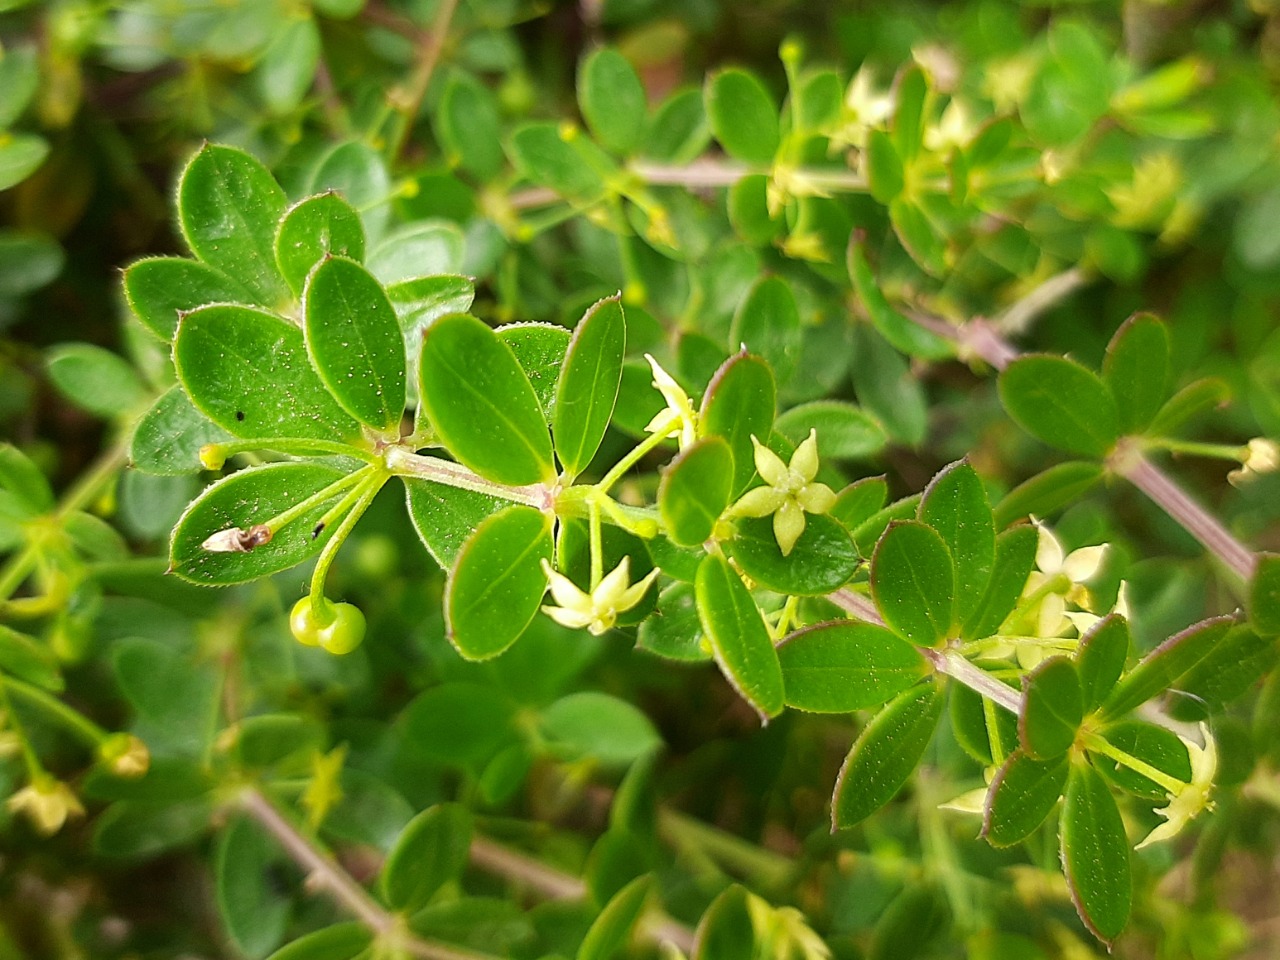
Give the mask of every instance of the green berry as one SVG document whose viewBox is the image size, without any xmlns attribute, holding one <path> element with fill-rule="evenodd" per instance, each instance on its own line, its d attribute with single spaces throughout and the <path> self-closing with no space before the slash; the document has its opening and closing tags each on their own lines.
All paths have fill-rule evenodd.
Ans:
<svg viewBox="0 0 1280 960">
<path fill-rule="evenodd" d="M 293 607 L 290 617 L 290 629 L 296 639 L 306 646 L 319 646 L 331 654 L 340 655 L 349 653 L 361 644 L 366 631 L 366 620 L 360 609 L 349 603 L 325 603 L 325 611 L 328 615 L 323 622 L 315 615 L 310 596 L 304 596 Z"/>
</svg>

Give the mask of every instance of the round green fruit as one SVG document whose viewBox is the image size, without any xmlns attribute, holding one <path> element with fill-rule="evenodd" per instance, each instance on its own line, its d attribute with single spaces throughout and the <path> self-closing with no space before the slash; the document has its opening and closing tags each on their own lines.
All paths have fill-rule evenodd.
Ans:
<svg viewBox="0 0 1280 960">
<path fill-rule="evenodd" d="M 306 646 L 319 646 L 331 654 L 340 655 L 349 653 L 361 644 L 366 631 L 366 620 L 360 609 L 350 603 L 325 603 L 324 612 L 328 615 L 323 621 L 317 617 L 309 596 L 304 596 L 294 606 L 290 615 L 290 629 L 296 639 Z"/>
</svg>

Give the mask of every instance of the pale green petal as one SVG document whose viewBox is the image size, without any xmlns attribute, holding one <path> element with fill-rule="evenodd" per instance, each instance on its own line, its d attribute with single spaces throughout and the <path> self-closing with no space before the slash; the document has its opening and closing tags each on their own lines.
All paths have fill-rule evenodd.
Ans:
<svg viewBox="0 0 1280 960">
<path fill-rule="evenodd" d="M 560 607 L 584 614 L 588 613 L 594 608 L 590 595 L 582 591 L 568 578 L 551 568 L 550 564 L 544 559 L 541 566 L 548 578 L 550 591 L 553 598 Z"/>
<path fill-rule="evenodd" d="M 805 529 L 806 521 L 804 512 L 794 499 L 786 499 L 774 515 L 774 533 L 781 552 L 784 557 L 789 555 L 797 541 Z"/>
<path fill-rule="evenodd" d="M 1064 555 L 1062 546 L 1054 534 L 1050 531 L 1046 525 L 1036 519 L 1035 524 L 1039 532 L 1039 536 L 1035 561 L 1037 567 L 1043 574 L 1052 575 L 1058 573 L 1061 569 Z"/>
<path fill-rule="evenodd" d="M 632 608 L 642 599 L 649 587 L 657 577 L 660 571 L 656 566 L 643 578 L 624 592 L 615 607 L 619 613 Z"/>
<path fill-rule="evenodd" d="M 1102 564 L 1108 548 L 1107 543 L 1078 549 L 1069 554 L 1062 563 L 1062 570 L 1073 583 L 1082 583 L 1090 580 L 1096 575 Z"/>
<path fill-rule="evenodd" d="M 585 613 L 560 607 L 544 605 L 540 610 L 561 625 L 574 629 L 585 627 L 593 623 L 595 613 Z"/>
<path fill-rule="evenodd" d="M 752 436 L 752 442 L 754 446 L 754 460 L 757 471 L 763 480 L 769 485 L 775 487 L 785 487 L 789 478 L 789 470 L 780 458 L 774 453 Z"/>
<path fill-rule="evenodd" d="M 600 612 L 597 616 L 592 619 L 588 627 L 589 633 L 595 636 L 599 636 L 605 633 L 613 627 L 616 621 L 616 612 L 611 610 Z"/>
<path fill-rule="evenodd" d="M 624 556 L 617 566 L 608 574 L 604 576 L 592 594 L 591 601 L 594 609 L 603 610 L 615 607 L 618 601 L 626 591 L 629 581 L 629 556 Z"/>
<path fill-rule="evenodd" d="M 809 436 L 797 447 L 790 461 L 790 469 L 796 472 L 806 481 L 812 481 L 819 469 L 819 460 L 816 436 L 816 429 L 811 429 Z"/>
<path fill-rule="evenodd" d="M 731 509 L 736 516 L 751 517 L 764 517 L 777 511 L 787 499 L 785 494 L 770 486 L 762 486 L 753 489 L 744 494 Z"/>
<path fill-rule="evenodd" d="M 825 484 L 809 482 L 796 496 L 798 503 L 806 512 L 816 514 L 824 514 L 832 508 L 836 501 L 836 494 Z"/>
</svg>

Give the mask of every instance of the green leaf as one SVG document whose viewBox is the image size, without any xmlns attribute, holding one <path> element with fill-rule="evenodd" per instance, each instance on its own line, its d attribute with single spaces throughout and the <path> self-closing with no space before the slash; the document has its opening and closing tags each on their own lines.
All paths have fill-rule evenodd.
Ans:
<svg viewBox="0 0 1280 960">
<path fill-rule="evenodd" d="M 902 159 L 889 134 L 882 130 L 873 128 L 868 131 L 864 160 L 870 192 L 877 202 L 887 205 L 901 194 L 904 186 L 904 173 Z"/>
<path fill-rule="evenodd" d="M 550 435 L 536 395 L 510 348 L 481 321 L 463 313 L 440 318 L 427 330 L 422 347 L 419 392 L 423 408 L 435 432 L 460 462 L 488 479 L 502 484 L 521 485 L 555 481 L 555 472 Z"/>
<path fill-rule="evenodd" d="M 890 219 L 896 236 L 912 258 L 924 271 L 935 277 L 943 277 L 948 271 L 950 260 L 945 238 L 940 236 L 923 208 L 918 204 L 900 195 L 889 203 Z"/>
<path fill-rule="evenodd" d="M 332 925 L 305 935 L 281 948 L 270 956 L 267 960 L 355 960 L 371 945 L 373 938 L 373 932 L 361 922 L 351 922 Z"/>
<path fill-rule="evenodd" d="M 1073 744 L 1083 716 L 1083 703 L 1079 676 L 1072 661 L 1064 656 L 1054 656 L 1043 661 L 1023 679 L 1022 707 L 1019 713 L 1019 739 L 1023 750 L 1033 759 L 1048 760 L 1065 754 Z"/>
<path fill-rule="evenodd" d="M 540 718 L 540 730 L 557 754 L 570 761 L 590 758 L 607 767 L 624 767 L 662 746 L 662 739 L 647 716 L 632 704 L 596 690 L 570 694 L 554 702 L 543 711 Z"/>
<path fill-rule="evenodd" d="M 194 407 L 181 386 L 175 385 L 157 399 L 136 425 L 131 439 L 129 454 L 131 465 L 144 473 L 162 476 L 177 476 L 196 473 L 202 469 L 199 459 L 199 451 L 204 445 L 231 440 L 230 434 L 210 421 Z"/>
<path fill-rule="evenodd" d="M 989 579 L 985 590 L 963 625 L 961 635 L 966 639 L 981 639 L 996 634 L 1004 621 L 1015 608 L 1034 566 L 1039 539 L 1038 529 L 1031 525 L 1023 525 L 1006 531 L 996 538 L 994 558 Z"/>
<path fill-rule="evenodd" d="M 917 521 L 898 521 L 891 524 L 877 543 L 871 564 L 871 586 L 876 605 L 888 626 L 917 646 L 933 646 L 948 635 L 952 627 L 955 589 L 954 565 L 945 542 L 935 530 Z"/>
<path fill-rule="evenodd" d="M 307 759 L 325 746 L 326 732 L 320 721 L 310 716 L 293 713 L 266 713 L 245 717 L 234 726 L 235 737 L 231 752 L 236 761 L 245 768 L 259 770 L 277 765 L 283 761 L 300 758 Z"/>
<path fill-rule="evenodd" d="M 928 432 L 928 407 L 921 382 L 911 370 L 905 358 L 877 332 L 862 324 L 854 328 L 855 350 L 851 368 L 853 386 L 861 405 L 881 422 L 892 439 L 906 445 L 917 446 L 923 442 Z"/>
<path fill-rule="evenodd" d="M 770 517 L 737 520 L 734 538 L 725 545 L 745 574 L 767 589 L 793 596 L 820 596 L 839 588 L 852 577 L 860 561 L 860 556 L 847 531 L 836 521 L 821 515 L 807 515 L 805 529 L 787 556 L 782 556 Z"/>
<path fill-rule="evenodd" d="M 93 849 L 96 854 L 109 858 L 145 859 L 192 842 L 209 830 L 215 810 L 211 800 L 201 798 L 177 803 L 164 802 L 124 801 L 113 804 L 96 819 L 94 824 Z"/>
<path fill-rule="evenodd" d="M 571 340 L 571 332 L 557 324 L 530 322 L 504 325 L 494 330 L 499 338 L 510 347 L 520 366 L 533 387 L 548 424 L 552 423 L 555 413 L 557 384 Z"/>
<path fill-rule="evenodd" d="M 551 559 L 553 546 L 549 518 L 533 508 L 515 505 L 485 519 L 465 542 L 457 556 L 445 588 L 444 603 L 449 639 L 462 655 L 471 661 L 493 658 L 514 643 L 535 616 L 547 585 L 539 561 Z"/>
<path fill-rule="evenodd" d="M 35 231 L 0 229 L 0 297 L 13 298 L 24 296 L 44 286 L 58 276 L 64 264 L 65 254 L 56 241 L 45 235 Z"/>
<path fill-rule="evenodd" d="M 1075 654 L 1076 665 L 1081 685 L 1082 701 L 1085 713 L 1091 712 L 1107 699 L 1119 680 L 1127 659 L 1130 643 L 1130 633 L 1125 617 L 1113 613 L 1094 624 L 1082 638 Z"/>
<path fill-rule="evenodd" d="M 12 126 L 21 116 L 36 93 L 39 85 L 39 64 L 37 50 L 34 44 L 9 45 L 0 59 L 0 130 Z"/>
<path fill-rule="evenodd" d="M 1280 636 L 1280 555 L 1272 553 L 1263 553 L 1258 555 L 1255 571 L 1250 581 L 1247 602 L 1247 608 L 1250 625 L 1259 633 L 1265 636 Z"/>
<path fill-rule="evenodd" d="M 959 684 L 951 684 L 949 692 L 949 718 L 952 731 L 963 750 L 981 764 L 987 766 L 1008 755 L 1016 746 L 1018 738 L 1016 715 L 991 704 L 989 715 L 987 703 L 980 694 Z M 988 721 L 994 717 L 994 730 L 988 728 Z M 997 748 L 993 751 L 993 739 Z"/>
<path fill-rule="evenodd" d="M 26 454 L 10 443 L 0 443 L 0 487 L 10 492 L 34 513 L 44 513 L 52 510 L 55 502 L 52 488 L 41 470 Z"/>
<path fill-rule="evenodd" d="M 398 320 L 380 283 L 360 265 L 345 257 L 330 256 L 323 259 L 307 278 L 303 302 L 306 348 L 313 364 L 329 391 L 347 413 L 376 430 L 398 433 L 405 406 L 405 350 Z"/>
<path fill-rule="evenodd" d="M 550 123 L 531 123 L 517 128 L 510 140 L 511 156 L 518 169 L 532 182 L 548 187 L 567 199 L 583 205 L 596 202 L 604 196 L 607 188 L 599 168 L 590 163 L 591 154 L 584 150 L 581 137 L 576 135 L 567 141 L 558 125 Z"/>
<path fill-rule="evenodd" d="M 675 544 L 685 546 L 696 546 L 711 538 L 717 521 L 729 503 L 733 478 L 734 461 L 728 443 L 718 436 L 703 438 L 681 451 L 663 472 L 658 491 L 658 505 L 666 533 Z"/>
<path fill-rule="evenodd" d="M 1171 346 L 1165 325 L 1151 314 L 1139 313 L 1128 318 L 1117 331 L 1107 348 L 1102 371 L 1103 381 L 1115 401 L 1120 431 L 1125 434 L 1138 433 L 1150 426 L 1167 398 Z"/>
<path fill-rule="evenodd" d="M 710 651 L 704 648 L 704 634 L 698 612 L 693 583 L 676 582 L 663 589 L 659 595 L 655 614 L 645 618 L 638 628 L 637 647 L 664 658 L 686 662 L 702 662 L 712 658 Z"/>
<path fill-rule="evenodd" d="M 189 247 L 202 261 L 237 278 L 265 306 L 275 306 L 288 299 L 288 291 L 276 265 L 274 243 L 277 224 L 287 205 L 285 194 L 266 167 L 246 152 L 232 147 L 207 144 L 190 161 L 181 176 L 178 188 L 178 221 Z"/>
<path fill-rule="evenodd" d="M 1078 500 L 1102 478 L 1104 473 L 1100 463 L 1089 461 L 1070 461 L 1053 466 L 1030 478 L 1010 491 L 995 507 L 995 523 L 1001 528 L 1027 516 L 1045 516 Z"/>
<path fill-rule="evenodd" d="M 1232 392 L 1227 382 L 1215 377 L 1197 379 L 1181 389 L 1165 402 L 1146 431 L 1151 436 L 1164 437 L 1173 435 L 1186 423 L 1202 413 L 1225 406 L 1231 400 Z"/>
<path fill-rule="evenodd" d="M 0 191 L 6 190 L 20 183 L 37 170 L 48 156 L 50 149 L 49 142 L 39 135 L 24 133 L 10 133 L 6 131 L 3 139 L 0 143 Z"/>
<path fill-rule="evenodd" d="M 246 818 L 238 818 L 221 834 L 216 856 L 216 897 L 220 915 L 231 939 L 240 953 L 249 958 L 262 958 L 272 952 L 285 937 L 293 906 L 274 881 L 274 875 L 284 861 L 281 852 L 256 823 Z"/>
<path fill-rule="evenodd" d="M 592 923 L 576 955 L 577 960 L 613 960 L 626 945 L 643 912 L 652 883 L 650 876 L 641 876 L 632 881 L 615 894 Z"/>
<path fill-rule="evenodd" d="M 1007 847 L 1025 840 L 1044 822 L 1063 793 L 1071 765 L 1066 754 L 1047 760 L 1035 759 L 1020 749 L 1012 753 L 997 773 L 989 788 L 985 807 L 982 836 L 995 847 Z"/>
<path fill-rule="evenodd" d="M 413 752 L 435 763 L 477 771 L 515 737 L 514 705 L 492 685 L 463 682 L 449 682 L 432 688 L 416 697 L 401 714 L 405 737 Z"/>
<path fill-rule="evenodd" d="M 489 182 L 501 172 L 505 164 L 501 141 L 501 117 L 496 97 L 489 89 L 469 74 L 454 69 L 445 84 L 434 120 L 436 131 L 441 144 L 461 168 L 482 182 Z"/>
<path fill-rule="evenodd" d="M 200 261 L 177 257 L 154 257 L 137 261 L 125 270 L 123 276 L 124 294 L 132 310 L 145 326 L 163 340 L 172 341 L 180 314 L 211 303 L 254 303 L 254 296 L 244 286 L 221 271 Z"/>
<path fill-rule="evenodd" d="M 1259 678 L 1270 675 L 1280 655 L 1273 637 L 1263 636 L 1243 625 L 1234 628 L 1195 666 L 1178 680 L 1178 690 L 1186 695 L 1180 698 L 1171 711 L 1175 718 L 1199 720 L 1223 711 L 1225 707 L 1249 690 Z"/>
<path fill-rule="evenodd" d="M 1221 616 L 1204 620 L 1191 626 L 1169 638 L 1149 653 L 1124 677 L 1103 702 L 1102 713 L 1104 717 L 1117 717 L 1129 712 L 1161 692 L 1170 688 L 1206 656 L 1236 622 L 1234 616 Z"/>
<path fill-rule="evenodd" d="M 947 466 L 936 475 L 924 491 L 919 508 L 918 519 L 931 527 L 940 535 L 950 551 L 955 571 L 955 616 L 964 622 L 979 608 L 994 569 L 996 541 L 993 515 L 982 481 L 965 459 Z"/>
<path fill-rule="evenodd" d="M 846 253 L 846 265 L 855 292 L 873 325 L 894 348 L 908 355 L 933 360 L 949 358 L 956 352 L 952 343 L 903 316 L 892 308 L 876 280 L 866 255 L 864 244 L 856 233 L 851 236 Z"/>
<path fill-rule="evenodd" d="M 1000 398 L 1007 411 L 1020 426 L 1048 445 L 1074 453 L 1097 457 L 1105 456 L 1119 435 L 1119 422 L 1115 403 L 1101 379 L 1079 364 L 1063 357 L 1047 355 L 1026 355 L 1015 360 L 1002 372 L 999 382 Z"/>
<path fill-rule="evenodd" d="M 892 522 L 916 518 L 921 494 L 914 494 L 884 506 L 861 523 L 852 533 L 858 550 L 864 555 L 873 551 L 878 541 Z"/>
<path fill-rule="evenodd" d="M 732 496 L 739 496 L 755 475 L 753 435 L 762 440 L 767 437 L 772 428 L 776 406 L 776 390 L 772 371 L 767 363 L 759 357 L 740 352 L 726 360 L 712 378 L 703 397 L 699 417 L 699 427 L 704 434 L 723 437 L 729 444 L 733 455 L 734 470 Z"/>
<path fill-rule="evenodd" d="M 765 719 L 782 713 L 785 703 L 783 678 L 776 651 L 760 612 L 746 587 L 721 554 L 710 554 L 700 564 L 695 585 L 697 605 L 704 632 L 709 639 L 718 665 L 735 690 Z"/>
<path fill-rule="evenodd" d="M 235 436 L 250 438 L 292 438 L 334 440 L 358 437 L 360 427 L 333 400 L 309 362 L 302 332 L 296 325 L 272 313 L 248 307 L 232 305 L 210 305 L 183 315 L 172 348 L 176 374 L 196 407 L 214 423 Z"/>
<path fill-rule="evenodd" d="M 832 823 L 835 830 L 854 826 L 881 808 L 894 797 L 915 771 L 941 717 L 944 700 L 939 684 L 929 681 L 910 688 L 897 696 L 870 721 L 856 740 L 839 773 L 832 801 Z"/>
<path fill-rule="evenodd" d="M 751 894 L 741 885 L 733 884 L 723 891 L 705 910 L 697 926 L 691 960 L 754 960 L 762 956 L 762 945 L 756 942 L 755 927 L 750 905 Z"/>
<path fill-rule="evenodd" d="M 916 683 L 927 674 L 929 667 L 916 649 L 889 630 L 873 624 L 837 621 L 815 625 L 791 634 L 777 647 L 785 684 L 787 705 L 800 710 L 822 713 L 847 713 L 881 705 Z"/>
<path fill-rule="evenodd" d="M 1102 778 L 1087 764 L 1077 762 L 1071 765 L 1060 823 L 1061 858 L 1072 898 L 1081 919 L 1089 930 L 1105 943 L 1110 943 L 1127 926 L 1132 900 L 1132 886 L 1128 842 L 1118 808 Z"/>
<path fill-rule="evenodd" d="M 794 444 L 800 444 L 809 434 L 810 430 L 817 430 L 820 456 L 831 459 L 867 459 L 879 454 L 885 447 L 887 440 L 884 430 L 878 421 L 853 404 L 838 400 L 816 400 L 793 407 L 780 416 L 775 425 L 775 430 Z"/>
<path fill-rule="evenodd" d="M 627 58 L 613 48 L 603 48 L 593 52 L 582 61 L 578 73 L 577 94 L 581 112 L 591 131 L 605 148 L 617 154 L 628 154 L 635 148 L 644 129 L 647 107 L 645 92 L 639 77 Z"/>
<path fill-rule="evenodd" d="M 55 693 L 61 692 L 65 687 L 57 659 L 50 648 L 34 639 L 0 623 L 0 670 L 34 685 Z"/>
<path fill-rule="evenodd" d="M 839 492 L 835 504 L 827 514 L 835 519 L 852 532 L 883 508 L 887 499 L 888 485 L 884 476 L 863 478 L 847 486 Z"/>
<path fill-rule="evenodd" d="M 626 341 L 626 323 L 619 298 L 612 297 L 600 301 L 589 308 L 574 330 L 560 370 L 556 386 L 552 427 L 557 455 L 565 472 L 572 478 L 588 465 L 598 449 L 612 416 L 620 385 Z"/>
<path fill-rule="evenodd" d="M 1100 734 L 1113 746 L 1184 783 L 1190 783 L 1193 776 L 1188 749 L 1175 733 L 1152 723 L 1130 720 L 1108 725 Z M 1166 788 L 1111 758 L 1091 750 L 1090 757 L 1095 767 L 1111 784 L 1131 794 L 1163 805 L 1168 802 L 1169 794 Z"/>
<path fill-rule="evenodd" d="M 281 23 L 263 53 L 255 71 L 259 93 L 269 110 L 276 115 L 288 114 L 298 108 L 314 82 L 321 55 L 321 34 L 313 18 L 306 15 L 288 18 Z"/>
<path fill-rule="evenodd" d="M 348 202 L 333 191 L 304 199 L 291 207 L 280 221 L 274 242 L 275 258 L 281 272 L 295 295 L 301 295 L 309 274 L 326 256 L 341 256 L 358 262 L 364 259 L 365 245 L 364 229 L 358 213 Z"/>
<path fill-rule="evenodd" d="M 763 174 L 747 174 L 730 187 L 727 198 L 729 220 L 737 234 L 748 243 L 757 246 L 767 246 L 782 236 L 786 229 L 786 220 L 781 211 L 771 215 L 768 202 L 769 178 Z"/>
<path fill-rule="evenodd" d="M 379 884 L 385 902 L 394 911 L 410 914 L 424 907 L 443 885 L 459 878 L 468 863 L 472 828 L 472 815 L 466 807 L 454 802 L 429 807 L 413 818 L 401 833 L 386 859 L 379 877 Z"/>
<path fill-rule="evenodd" d="M 742 69 L 728 69 L 710 76 L 704 89 L 705 107 L 713 134 L 730 156 L 744 162 L 764 167 L 771 165 L 780 145 L 780 136 L 778 112 L 771 96 L 756 76 Z"/>
<path fill-rule="evenodd" d="M 104 418 L 114 418 L 133 411 L 147 401 L 147 392 L 129 363 L 114 353 L 89 344 L 75 343 L 52 348 L 47 355 L 47 368 L 50 379 L 60 392 L 79 407 Z"/>
<path fill-rule="evenodd" d="M 395 192 L 386 163 L 381 154 L 368 144 L 359 139 L 335 145 L 319 158 L 311 173 L 306 192 L 313 195 L 335 190 L 353 207 L 360 212 L 368 242 L 375 246 L 385 233 L 391 217 L 391 200 Z M 389 280 L 378 272 L 370 255 L 368 268 L 385 283 Z M 415 275 L 438 272 L 423 269 Z M 410 225 L 405 232 L 411 232 L 416 225 Z"/>
<path fill-rule="evenodd" d="M 247 530 L 276 516 L 329 487 L 346 474 L 333 467 L 314 462 L 282 462 L 241 470 L 208 487 L 185 511 L 175 527 L 170 544 L 170 570 L 182 579 L 207 586 L 247 582 L 291 568 L 319 552 L 332 532 L 332 525 L 314 536 L 315 526 L 341 494 L 340 490 L 275 531 L 270 541 L 247 552 L 212 552 L 201 546 L 210 535 L 232 528 Z"/>
<path fill-rule="evenodd" d="M 683 89 L 674 93 L 659 105 L 650 118 L 642 143 L 642 153 L 648 159 L 677 165 L 690 163 L 704 152 L 710 140 L 711 134 L 707 120 L 702 91 L 695 89 Z"/>
<path fill-rule="evenodd" d="M 894 141 L 905 163 L 911 164 L 919 153 L 923 141 L 925 104 L 929 91 L 928 78 L 919 65 L 911 64 L 903 69 L 895 80 L 895 111 L 892 128 Z"/>
<path fill-rule="evenodd" d="M 416 531 L 432 557 L 443 570 L 451 569 L 466 539 L 484 519 L 506 507 L 508 502 L 489 495 L 419 478 L 402 477 L 405 487 L 408 513 Z"/>
<path fill-rule="evenodd" d="M 729 336 L 729 348 L 736 350 L 744 346 L 747 350 L 764 358 L 772 368 L 778 379 L 785 382 L 795 369 L 801 348 L 800 316 L 794 295 L 788 282 L 778 276 L 765 276 L 756 282 L 747 293 L 734 315 Z"/>
</svg>

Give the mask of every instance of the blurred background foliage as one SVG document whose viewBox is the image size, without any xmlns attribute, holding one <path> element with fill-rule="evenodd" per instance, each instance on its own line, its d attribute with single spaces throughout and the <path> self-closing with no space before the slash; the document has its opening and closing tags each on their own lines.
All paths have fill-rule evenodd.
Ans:
<svg viewBox="0 0 1280 960">
<path fill-rule="evenodd" d="M 333 573 L 334 588 L 366 611 L 371 641 L 343 659 L 297 646 L 284 622 L 303 573 L 212 593 L 162 577 L 167 532 L 202 480 L 119 470 L 132 423 L 173 380 L 167 355 L 123 304 L 118 271 L 144 254 L 184 252 L 169 202 L 178 170 L 203 140 L 241 145 L 270 165 L 292 198 L 338 188 L 362 211 L 367 231 L 425 271 L 476 277 L 476 314 L 491 321 L 540 320 L 571 326 L 592 301 L 622 289 L 631 339 L 614 452 L 651 417 L 645 349 L 696 390 L 723 359 L 741 296 L 763 272 L 784 277 L 795 294 L 800 326 L 779 348 L 782 408 L 825 397 L 859 402 L 873 425 L 830 470 L 834 482 L 884 473 L 895 497 L 918 491 L 941 465 L 967 454 L 997 497 L 1043 466 L 1045 450 L 1007 421 L 983 365 L 914 355 L 886 338 L 849 287 L 846 240 L 863 237 L 877 286 L 899 310 L 952 322 L 986 316 L 1023 346 L 1096 363 L 1122 317 L 1149 308 L 1169 321 L 1179 383 L 1212 376 L 1187 434 L 1233 445 L 1280 430 L 1280 7 L 1271 1 L 806 3 L 801 0 L 462 0 L 188 0 L 0 2 L 0 429 L 65 498 L 56 511 L 42 481 L 6 482 L 0 504 L 0 549 L 17 552 L 37 528 L 48 533 L 38 595 L 8 601 L 0 616 L 51 650 L 49 690 L 108 730 L 130 730 L 149 745 L 153 770 L 141 781 L 116 780 L 38 707 L 13 705 L 45 767 L 72 784 L 89 813 L 48 839 L 0 811 L 0 957 L 265 956 L 286 940 L 342 919 L 268 840 L 224 809 L 227 789 L 264 782 L 297 806 L 356 879 L 369 880 L 416 812 L 452 800 L 469 807 L 483 833 L 587 884 L 562 902 L 476 868 L 450 877 L 412 924 L 416 932 L 505 957 L 571 956 L 598 909 L 637 871 L 656 870 L 666 911 L 690 927 L 734 879 L 776 906 L 797 906 L 837 957 L 1083 958 L 1102 954 L 1074 917 L 1051 839 L 1011 852 L 976 842 L 977 823 L 937 807 L 982 781 L 979 766 L 944 732 L 910 792 L 857 830 L 829 834 L 828 790 L 856 727 L 846 719 L 788 713 L 765 728 L 712 670 L 660 661 L 616 635 L 595 639 L 539 618 L 510 653 L 486 665 L 463 663 L 444 639 L 439 573 L 389 494 L 377 502 Z M 1280 686 L 1270 680 L 1214 721 L 1224 758 L 1218 810 L 1194 834 L 1136 857 L 1137 911 L 1118 955 L 1166 958 L 1271 957 L 1276 948 L 1277 728 Z M 1140 645 L 1233 604 L 1197 545 L 1135 492 L 1119 486 L 1078 497 L 1055 522 L 1066 546 L 1111 542 L 1101 597 L 1128 579 Z M 702 106 L 703 78 L 728 65 L 748 67 L 788 117 L 779 151 L 752 162 L 763 175 L 727 190 L 699 185 L 700 156 L 725 169 Z M 882 170 L 854 190 L 786 179 L 788 169 L 848 174 L 841 152 L 883 126 L 893 79 L 909 64 L 922 67 L 940 108 L 924 127 L 916 195 Z M 1186 454 L 1175 465 L 1190 489 L 1256 548 L 1279 548 L 1280 479 L 1227 487 L 1221 462 Z M 580 114 L 579 62 L 601 43 L 617 49 L 640 74 L 650 117 L 637 137 Z M 600 198 L 577 179 L 583 161 L 519 146 L 530 122 L 547 121 L 610 175 Z M 0 761 L 0 795 L 18 791 L 24 770 L 16 754 Z"/>
</svg>

